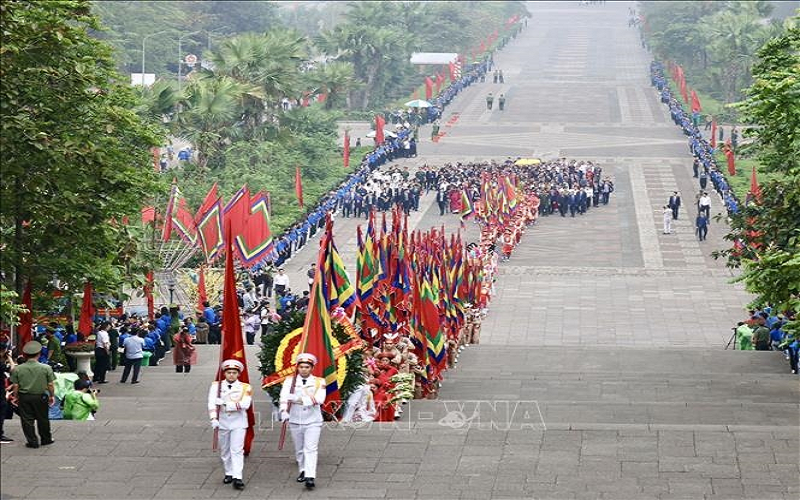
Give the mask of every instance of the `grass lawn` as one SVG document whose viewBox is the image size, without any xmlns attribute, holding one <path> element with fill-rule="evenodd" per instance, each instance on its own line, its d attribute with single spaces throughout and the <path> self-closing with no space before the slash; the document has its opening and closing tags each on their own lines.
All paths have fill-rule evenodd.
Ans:
<svg viewBox="0 0 800 500">
<path fill-rule="evenodd" d="M 753 166 L 756 166 L 757 180 L 760 186 L 769 180 L 783 176 L 780 174 L 766 172 L 757 160 L 748 158 L 737 158 L 735 162 L 736 170 L 736 176 L 729 175 L 727 171 L 727 160 L 722 152 L 717 152 L 715 155 L 716 162 L 725 175 L 732 190 L 741 201 L 745 200 L 746 196 L 750 189 L 751 176 Z"/>
</svg>

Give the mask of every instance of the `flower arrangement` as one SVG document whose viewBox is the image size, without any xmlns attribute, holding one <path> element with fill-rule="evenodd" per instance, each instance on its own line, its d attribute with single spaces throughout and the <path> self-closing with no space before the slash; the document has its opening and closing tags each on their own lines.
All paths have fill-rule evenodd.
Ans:
<svg viewBox="0 0 800 500">
<path fill-rule="evenodd" d="M 94 352 L 95 345 L 94 342 L 76 342 L 65 345 L 64 350 L 67 353 Z"/>
</svg>

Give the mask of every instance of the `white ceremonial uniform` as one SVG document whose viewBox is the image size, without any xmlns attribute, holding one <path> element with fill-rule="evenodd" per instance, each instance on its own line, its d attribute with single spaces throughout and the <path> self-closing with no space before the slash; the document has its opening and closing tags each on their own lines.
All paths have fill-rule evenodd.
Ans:
<svg viewBox="0 0 800 500">
<path fill-rule="evenodd" d="M 310 375 L 306 380 L 298 375 L 293 395 L 291 389 L 294 377 L 289 377 L 284 381 L 280 396 L 280 409 L 283 416 L 285 416 L 288 408 L 289 427 L 295 447 L 297 464 L 299 472 L 304 472 L 306 478 L 315 478 L 318 453 L 318 444 L 323 421 L 320 405 L 325 402 L 326 390 L 324 379 Z"/>
<path fill-rule="evenodd" d="M 252 386 L 237 380 L 231 384 L 224 380 L 211 384 L 208 397 L 208 405 L 209 417 L 213 419 L 217 418 L 217 397 L 224 403 L 219 408 L 219 423 L 218 444 L 226 475 L 231 476 L 235 479 L 243 479 L 244 451 L 244 444 L 248 422 L 247 411 L 252 402 Z M 218 397 L 218 383 L 222 384 Z"/>
</svg>

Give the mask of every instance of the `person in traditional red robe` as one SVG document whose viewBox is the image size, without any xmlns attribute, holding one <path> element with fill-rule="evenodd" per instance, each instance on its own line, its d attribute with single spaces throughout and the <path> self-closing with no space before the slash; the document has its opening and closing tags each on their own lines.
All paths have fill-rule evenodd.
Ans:
<svg viewBox="0 0 800 500">
<path fill-rule="evenodd" d="M 194 339 L 189 333 L 187 328 L 183 327 L 178 333 L 173 336 L 173 360 L 176 369 L 176 373 L 189 373 L 192 365 L 197 363 L 197 354 L 195 346 L 193 345 Z"/>
</svg>

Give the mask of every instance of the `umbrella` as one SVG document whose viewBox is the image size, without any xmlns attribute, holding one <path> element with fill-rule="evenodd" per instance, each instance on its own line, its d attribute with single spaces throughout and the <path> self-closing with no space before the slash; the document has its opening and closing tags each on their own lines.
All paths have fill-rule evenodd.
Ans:
<svg viewBox="0 0 800 500">
<path fill-rule="evenodd" d="M 434 106 L 429 102 L 425 100 L 420 99 L 416 99 L 405 103 L 406 108 L 407 107 L 416 108 L 426 108 Z"/>
<path fill-rule="evenodd" d="M 520 166 L 524 166 L 539 165 L 541 162 L 541 160 L 536 158 L 528 158 L 524 159 L 520 159 L 516 160 L 515 165 Z"/>
<path fill-rule="evenodd" d="M 387 129 L 384 129 L 384 136 L 387 137 L 397 137 L 397 134 Z M 375 138 L 376 134 L 374 130 L 366 134 L 367 139 L 368 138 Z"/>
</svg>

